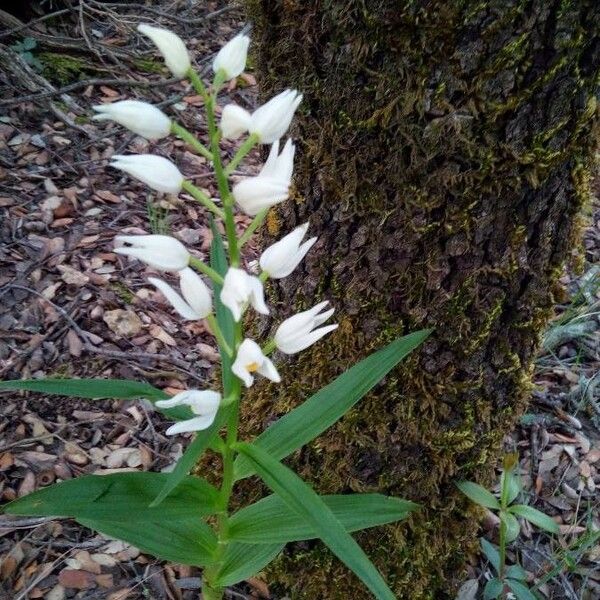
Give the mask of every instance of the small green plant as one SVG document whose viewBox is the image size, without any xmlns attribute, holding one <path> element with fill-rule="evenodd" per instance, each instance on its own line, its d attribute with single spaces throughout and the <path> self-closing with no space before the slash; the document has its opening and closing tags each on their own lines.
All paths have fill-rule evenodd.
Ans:
<svg viewBox="0 0 600 600">
<path fill-rule="evenodd" d="M 153 234 L 162 235 L 168 235 L 169 231 L 169 226 L 167 220 L 168 214 L 168 210 L 158 202 L 152 201 L 149 197 L 147 203 L 147 213 L 150 227 Z"/>
<path fill-rule="evenodd" d="M 521 485 L 515 470 L 518 463 L 517 453 L 505 455 L 500 481 L 500 499 L 480 485 L 473 482 L 466 481 L 458 482 L 457 487 L 471 500 L 481 506 L 497 512 L 500 520 L 499 543 L 498 548 L 482 537 L 480 541 L 482 550 L 496 572 L 496 576 L 488 581 L 484 589 L 484 600 L 504 599 L 509 591 L 519 600 L 537 600 L 536 593 L 527 586 L 527 572 L 518 564 L 506 566 L 506 547 L 518 537 L 520 530 L 518 517 L 523 518 L 540 528 L 551 533 L 559 533 L 558 524 L 545 514 L 525 504 L 513 504 L 521 492 Z"/>
<path fill-rule="evenodd" d="M 10 46 L 11 49 L 20 55 L 23 60 L 37 71 L 42 71 L 43 66 L 36 56 L 31 52 L 36 49 L 37 45 L 36 40 L 30 37 L 26 37 L 20 42 L 18 42 Z"/>
</svg>

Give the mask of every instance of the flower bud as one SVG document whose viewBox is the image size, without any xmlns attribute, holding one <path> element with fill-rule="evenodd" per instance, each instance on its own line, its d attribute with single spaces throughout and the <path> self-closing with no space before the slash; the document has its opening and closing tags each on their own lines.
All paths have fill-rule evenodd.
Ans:
<svg viewBox="0 0 600 600">
<path fill-rule="evenodd" d="M 250 38 L 243 34 L 239 34 L 223 46 L 213 61 L 212 69 L 216 73 L 221 70 L 224 72 L 227 80 L 233 79 L 243 72 L 246 64 L 247 55 Z"/>
<path fill-rule="evenodd" d="M 260 143 L 265 144 L 273 143 L 284 135 L 288 128 L 295 112 L 302 99 L 302 95 L 295 90 L 285 90 L 254 111 L 249 129 L 250 133 L 255 134 L 259 137 Z"/>
<path fill-rule="evenodd" d="M 151 104 L 144 102 L 132 100 L 125 100 L 119 102 L 97 105 L 92 108 L 100 114 L 93 115 L 93 120 L 112 120 L 127 128 L 137 134 L 150 140 L 157 140 L 165 137 L 170 134 L 171 126 L 171 121 L 163 112 Z"/>
<path fill-rule="evenodd" d="M 299 264 L 316 241 L 317 237 L 312 238 L 301 244 L 303 238 L 307 231 L 309 223 L 296 228 L 290 233 L 277 242 L 268 247 L 262 254 L 259 260 L 260 267 L 271 278 L 279 279 L 288 276 Z"/>
<path fill-rule="evenodd" d="M 269 314 L 269 310 L 265 303 L 263 286 L 261 281 L 256 277 L 250 275 L 241 269 L 230 267 L 225 276 L 220 298 L 222 303 L 229 308 L 233 315 L 235 321 L 239 322 L 246 305 L 249 302 L 258 313 L 265 314 Z"/>
<path fill-rule="evenodd" d="M 274 142 L 266 162 L 258 176 L 246 178 L 234 185 L 232 191 L 234 198 L 240 207 L 246 214 L 254 216 L 264 209 L 269 208 L 287 199 L 289 195 L 289 188 L 291 181 L 295 148 L 294 144 L 288 139 L 282 152 L 278 155 L 279 141 Z"/>
<path fill-rule="evenodd" d="M 180 271 L 188 267 L 189 260 L 190 256 L 187 250 L 180 241 L 172 237 L 163 235 L 138 235 L 134 236 L 117 236 L 115 242 L 120 245 L 114 249 L 115 253 L 139 259 L 143 262 L 156 269 L 164 271 Z M 121 246 L 121 244 L 129 244 L 129 246 Z"/>
<path fill-rule="evenodd" d="M 221 117 L 220 126 L 223 137 L 227 139 L 236 139 L 248 130 L 251 122 L 251 116 L 249 112 L 242 108 L 234 104 L 228 104 L 223 109 Z"/>
<path fill-rule="evenodd" d="M 141 181 L 156 191 L 174 194 L 178 194 L 181 190 L 184 179 L 183 175 L 173 163 L 167 159 L 156 155 L 148 154 L 141 154 L 139 155 L 113 155 L 111 158 L 110 166 L 124 171 L 133 177 Z"/>
<path fill-rule="evenodd" d="M 163 294 L 179 315 L 180 315 L 186 320 L 197 320 L 205 318 L 212 311 L 212 305 L 210 291 L 208 287 L 196 272 L 192 269 L 188 267 L 179 272 L 182 297 L 168 284 L 163 280 L 156 278 L 149 278 L 150 283 L 156 286 Z"/>
<path fill-rule="evenodd" d="M 215 419 L 218 412 L 221 399 L 221 394 L 211 390 L 187 390 L 177 394 L 173 397 L 167 400 L 160 400 L 155 403 L 158 408 L 173 408 L 179 406 L 185 405 L 189 406 L 194 414 L 199 416 L 195 417 L 176 423 L 167 429 L 166 434 L 171 435 L 179 433 L 204 430 L 211 426 Z"/>
<path fill-rule="evenodd" d="M 335 309 L 331 309 L 319 314 L 327 305 L 327 300 L 306 311 L 297 314 L 283 321 L 276 331 L 274 338 L 276 347 L 282 352 L 288 354 L 293 354 L 303 350 L 313 344 L 328 333 L 336 329 L 338 325 L 334 324 L 316 329 L 314 328 L 326 321 L 333 313 Z"/>
<path fill-rule="evenodd" d="M 141 24 L 136 28 L 140 33 L 148 37 L 154 43 L 164 59 L 166 65 L 175 77 L 184 78 L 191 65 L 189 55 L 186 47 L 182 39 L 174 33 L 165 29 L 154 27 L 148 24 Z"/>
<path fill-rule="evenodd" d="M 252 340 L 246 338 L 239 347 L 236 358 L 231 368 L 233 373 L 244 382 L 246 387 L 250 387 L 254 381 L 253 373 L 257 373 L 269 379 L 274 382 L 279 383 L 281 380 L 276 368 L 268 357 L 264 355 L 259 345 Z"/>
</svg>

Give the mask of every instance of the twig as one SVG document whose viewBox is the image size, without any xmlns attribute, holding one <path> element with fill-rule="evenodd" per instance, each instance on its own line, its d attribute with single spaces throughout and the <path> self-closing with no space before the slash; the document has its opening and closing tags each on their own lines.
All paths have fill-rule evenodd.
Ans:
<svg viewBox="0 0 600 600">
<path fill-rule="evenodd" d="M 53 96 L 62 94 L 90 86 L 98 86 L 102 85 L 113 86 L 119 86 L 142 87 L 146 88 L 161 87 L 177 83 L 180 80 L 176 78 L 164 79 L 153 81 L 126 79 L 95 78 L 79 81 L 69 84 L 57 89 L 35 94 L 31 94 L 5 100 L 0 100 L 0 106 L 9 106 L 23 103 L 29 101 L 36 101 Z"/>
<path fill-rule="evenodd" d="M 42 22 L 71 12 L 77 9 L 76 5 L 71 7 L 67 8 L 56 11 L 15 27 L 14 28 L 0 33 L 0 39 L 12 36 L 21 31 L 32 27 L 37 24 Z"/>
</svg>

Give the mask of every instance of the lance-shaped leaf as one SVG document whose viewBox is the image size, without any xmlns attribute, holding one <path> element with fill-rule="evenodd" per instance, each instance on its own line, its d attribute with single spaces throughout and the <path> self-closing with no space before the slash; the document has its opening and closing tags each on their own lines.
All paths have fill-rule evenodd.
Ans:
<svg viewBox="0 0 600 600">
<path fill-rule="evenodd" d="M 211 563 L 217 546 L 216 536 L 210 527 L 199 518 L 186 516 L 185 518 L 172 520 L 166 519 L 151 522 L 147 521 L 118 522 L 90 518 L 75 519 L 82 525 L 103 534 L 126 542 L 136 547 L 140 550 L 161 559 L 187 565 L 204 566 Z"/>
<path fill-rule="evenodd" d="M 499 510 L 501 507 L 499 501 L 494 495 L 481 485 L 468 481 L 462 481 L 455 484 L 463 494 L 464 494 L 471 500 L 478 505 L 492 509 Z"/>
<path fill-rule="evenodd" d="M 233 515 L 229 522 L 228 535 L 230 539 L 247 543 L 266 544 L 283 543 L 311 539 L 319 537 L 317 532 L 296 512 L 289 507 L 280 497 L 275 494 L 261 500 L 254 504 L 242 509 Z M 405 519 L 413 511 L 419 506 L 403 499 L 376 494 L 349 494 L 347 495 L 330 495 L 320 497 L 348 533 Z"/>
<path fill-rule="evenodd" d="M 271 490 L 277 494 L 288 507 L 300 515 L 338 558 L 355 573 L 379 600 L 395 600 L 395 597 L 375 567 L 361 548 L 336 518 L 332 511 L 323 501 L 317 493 L 291 470 L 280 463 L 263 449 L 252 444 L 238 443 L 234 448 L 247 458 L 251 467 L 263 480 Z"/>
<path fill-rule="evenodd" d="M 231 542 L 227 547 L 222 565 L 217 575 L 216 585 L 223 587 L 230 586 L 247 579 L 256 574 L 272 561 L 283 549 L 285 544 L 280 543 L 274 544 L 250 544 L 235 542 Z"/>
<path fill-rule="evenodd" d="M 557 534 L 559 533 L 559 526 L 551 517 L 536 509 L 526 505 L 514 505 L 509 507 L 508 511 L 527 520 L 538 527 L 552 533 Z"/>
<path fill-rule="evenodd" d="M 216 547 L 216 536 L 200 517 L 215 514 L 218 491 L 205 481 L 194 477 L 187 477 L 182 481 L 177 494 L 173 494 L 158 508 L 152 508 L 148 505 L 164 484 L 168 475 L 158 473 L 133 472 L 105 475 L 89 475 L 55 484 L 7 504 L 3 509 L 7 514 L 34 516 L 69 517 L 94 530 L 132 544 L 142 550 L 160 558 L 184 564 L 204 565 L 209 563 Z"/>
<path fill-rule="evenodd" d="M 431 330 L 422 330 L 408 335 L 394 341 L 384 348 L 372 354 L 349 369 L 298 407 L 278 420 L 254 440 L 254 444 L 278 459 L 283 458 L 312 440 L 336 422 L 366 394 L 404 358 L 430 335 Z M 236 459 L 235 470 L 236 479 L 247 477 L 253 473 L 250 463 L 243 455 Z"/>
<path fill-rule="evenodd" d="M 146 521 L 185 519 L 215 514 L 218 491 L 205 480 L 195 477 L 186 477 L 181 481 L 176 494 L 171 495 L 159 508 L 154 508 L 149 505 L 161 489 L 168 478 L 168 473 L 129 472 L 104 475 L 88 475 L 61 482 L 39 490 L 9 503 L 2 508 L 8 514 L 28 516 L 45 516 L 83 518 L 104 520 L 142 523 Z"/>
<path fill-rule="evenodd" d="M 156 507 L 164 501 L 180 484 L 187 476 L 205 450 L 212 444 L 220 429 L 227 421 L 231 407 L 220 408 L 214 421 L 210 427 L 204 430 L 197 432 L 195 438 L 188 446 L 171 472 L 167 474 L 162 487 L 156 494 L 149 506 Z"/>
<path fill-rule="evenodd" d="M 54 378 L 50 379 L 15 380 L 0 381 L 0 390 L 22 390 L 89 399 L 110 399 L 133 400 L 143 398 L 154 403 L 158 400 L 169 399 L 168 395 L 161 390 L 146 383 L 130 380 L 104 379 L 69 379 Z M 155 408 L 171 419 L 176 420 L 188 419 L 194 416 L 189 407 L 178 407 L 170 409 Z"/>
</svg>

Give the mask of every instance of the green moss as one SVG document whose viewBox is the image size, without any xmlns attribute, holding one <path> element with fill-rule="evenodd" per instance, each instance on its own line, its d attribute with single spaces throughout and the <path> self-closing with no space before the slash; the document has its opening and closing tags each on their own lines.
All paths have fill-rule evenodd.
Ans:
<svg viewBox="0 0 600 600">
<path fill-rule="evenodd" d="M 88 77 L 94 71 L 93 64 L 81 58 L 75 57 L 70 55 L 52 52 L 40 52 L 37 56 L 43 66 L 43 75 L 50 81 L 63 85 Z"/>
<path fill-rule="evenodd" d="M 552 311 L 554 285 L 578 235 L 576 215 L 589 196 L 590 157 L 596 142 L 596 76 L 583 68 L 590 37 L 582 3 L 543 6 L 526 0 L 435 2 L 351 1 L 332 0 L 310 7 L 298 0 L 277 3 L 250 0 L 250 14 L 262 43 L 257 65 L 265 97 L 280 89 L 283 82 L 305 92 L 300 123 L 292 135 L 300 140 L 293 208 L 274 210 L 268 230 L 274 237 L 309 218 L 320 236 L 322 254 L 300 277 L 287 279 L 272 294 L 280 306 L 304 308 L 326 297 L 338 308 L 340 326 L 332 337 L 281 366 L 285 387 L 269 385 L 254 387 L 244 405 L 243 424 L 247 437 L 260 433 L 273 417 L 288 412 L 347 367 L 395 337 L 426 325 L 437 328 L 433 337 L 332 428 L 288 461 L 322 492 L 383 491 L 423 502 L 424 510 L 407 522 L 358 537 L 401 599 L 450 598 L 468 554 L 476 548 L 476 522 L 452 483 L 457 477 L 487 482 L 504 437 L 524 409 L 531 384 L 529 377 L 539 335 Z M 336 600 L 357 594 L 357 583 L 321 545 L 298 544 L 288 548 L 267 574 L 292 600 Z M 260 489 L 249 483 L 240 490 L 239 502 L 258 497 Z"/>
</svg>

